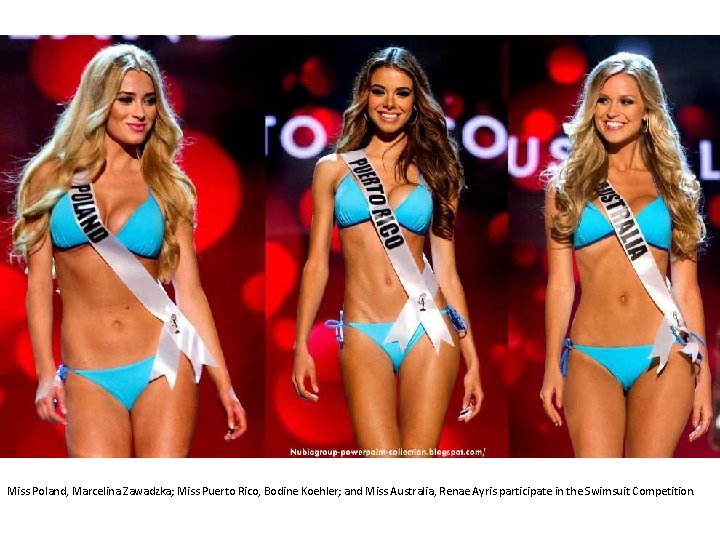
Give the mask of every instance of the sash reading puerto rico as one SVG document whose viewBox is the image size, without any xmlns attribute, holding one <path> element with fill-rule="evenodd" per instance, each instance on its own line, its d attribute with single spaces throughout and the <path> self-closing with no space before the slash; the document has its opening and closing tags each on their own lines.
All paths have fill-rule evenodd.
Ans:
<svg viewBox="0 0 720 540">
<path fill-rule="evenodd" d="M 434 301 L 434 297 L 438 289 L 438 284 L 427 258 L 423 253 L 424 271 L 421 273 L 406 243 L 397 219 L 388 201 L 382 182 L 362 150 L 341 154 L 362 189 L 368 204 L 372 223 L 399 280 L 407 295 L 408 299 L 383 343 L 398 341 L 401 352 L 405 350 L 419 324 L 422 324 L 437 353 L 442 341 L 455 346 L 446 324 Z"/>
</svg>

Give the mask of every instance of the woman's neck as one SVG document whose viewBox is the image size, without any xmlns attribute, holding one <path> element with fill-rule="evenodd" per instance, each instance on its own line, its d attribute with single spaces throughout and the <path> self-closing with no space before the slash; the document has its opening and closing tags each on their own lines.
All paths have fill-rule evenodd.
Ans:
<svg viewBox="0 0 720 540">
<path fill-rule="evenodd" d="M 107 135 L 105 135 L 106 168 L 113 171 L 136 170 L 140 170 L 140 150 L 138 146 L 134 145 L 124 145 L 118 142 Z"/>
<path fill-rule="evenodd" d="M 643 157 L 641 150 L 641 145 L 640 138 L 635 139 L 622 145 L 607 145 L 608 151 L 608 165 L 610 169 L 616 170 L 622 172 L 632 170 L 647 170 L 647 166 Z"/>
<path fill-rule="evenodd" d="M 403 131 L 389 136 L 386 134 L 374 134 L 367 146 L 366 154 L 372 158 L 380 159 L 384 165 L 388 163 L 392 165 L 396 162 L 399 156 L 407 144 L 407 136 Z"/>
</svg>

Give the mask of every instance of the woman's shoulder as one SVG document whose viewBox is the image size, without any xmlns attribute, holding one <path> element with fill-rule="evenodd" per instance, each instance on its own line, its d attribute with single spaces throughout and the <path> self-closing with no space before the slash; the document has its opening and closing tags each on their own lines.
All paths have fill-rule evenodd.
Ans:
<svg viewBox="0 0 720 540">
<path fill-rule="evenodd" d="M 346 167 L 345 162 L 342 157 L 340 153 L 329 153 L 319 158 L 316 164 L 316 169 L 321 168 L 331 170 L 338 170 Z"/>
<path fill-rule="evenodd" d="M 332 186 L 339 180 L 347 174 L 348 170 L 347 166 L 341 155 L 336 153 L 331 153 L 320 158 L 316 163 L 314 177 L 314 181 Z"/>
</svg>

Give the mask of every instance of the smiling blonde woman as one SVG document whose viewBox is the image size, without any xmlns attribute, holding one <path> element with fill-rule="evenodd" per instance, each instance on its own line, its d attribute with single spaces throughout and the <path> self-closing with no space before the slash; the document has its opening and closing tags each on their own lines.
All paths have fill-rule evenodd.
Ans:
<svg viewBox="0 0 720 540">
<path fill-rule="evenodd" d="M 232 388 L 207 300 L 201 287 L 193 242 L 194 186 L 174 162 L 182 134 L 167 101 L 157 63 L 147 52 L 130 45 L 116 45 L 100 51 L 85 68 L 77 92 L 57 122 L 52 138 L 26 165 L 18 186 L 13 234 L 15 250 L 26 258 L 28 273 L 27 312 L 30 335 L 39 381 L 36 399 L 37 414 L 45 421 L 65 423 L 69 456 L 185 456 L 190 450 L 197 413 L 197 382 L 203 364 L 207 364 L 228 420 L 227 440 L 237 438 L 246 428 L 245 414 Z M 52 353 L 53 271 L 56 275 L 62 300 L 61 332 L 63 363 L 57 371 Z M 169 299 L 156 280 L 173 281 L 177 306 Z"/>
<path fill-rule="evenodd" d="M 689 438 L 694 441 L 707 431 L 712 415 L 709 372 L 704 343 L 704 316 L 697 280 L 697 246 L 703 241 L 705 230 L 699 211 L 700 186 L 687 164 L 654 63 L 639 54 L 619 53 L 600 62 L 587 77 L 575 116 L 564 126 L 572 144 L 567 160 L 550 171 L 545 207 L 549 270 L 546 304 L 546 365 L 541 397 L 547 415 L 558 427 L 563 422 L 558 409 L 563 407 L 576 456 L 672 456 L 690 413 L 694 429 Z M 573 252 L 577 263 L 582 292 L 568 340 L 566 336 L 575 294 Z M 669 268 L 672 276 L 672 291 L 665 283 Z"/>
</svg>

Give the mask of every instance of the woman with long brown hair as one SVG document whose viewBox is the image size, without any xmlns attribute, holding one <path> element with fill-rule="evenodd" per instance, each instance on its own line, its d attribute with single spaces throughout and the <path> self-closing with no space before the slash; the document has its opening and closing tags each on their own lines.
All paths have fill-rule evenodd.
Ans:
<svg viewBox="0 0 720 540">
<path fill-rule="evenodd" d="M 699 212 L 700 185 L 687 164 L 657 71 L 650 60 L 638 54 L 620 53 L 601 61 L 587 77 L 575 116 L 564 126 L 571 143 L 568 159 L 550 170 L 545 209 L 549 267 L 546 303 L 546 365 L 541 397 L 547 415 L 558 427 L 563 422 L 558 409 L 563 408 L 576 456 L 672 456 L 689 414 L 694 428 L 689 440 L 695 440 L 707 431 L 712 415 L 709 372 L 704 343 L 704 320 L 702 302 L 697 281 L 697 246 L 704 240 L 705 228 Z M 582 293 L 569 336 L 565 339 L 575 294 L 573 253 L 576 259 Z M 672 287 L 666 279 L 670 269 Z"/>
<path fill-rule="evenodd" d="M 293 383 L 298 396 L 315 402 L 319 397 L 314 362 L 307 349 L 307 340 L 327 282 L 330 242 L 334 220 L 338 223 L 345 264 L 345 297 L 340 319 L 332 322 L 339 340 L 342 378 L 358 445 L 369 455 L 429 456 L 438 444 L 462 350 L 467 366 L 463 407 L 458 419 L 468 421 L 478 413 L 482 398 L 478 359 L 467 319 L 467 305 L 456 269 L 453 238 L 459 193 L 465 181 L 455 146 L 449 137 L 444 116 L 432 94 L 427 77 L 412 53 L 400 47 L 388 47 L 372 55 L 356 77 L 351 105 L 345 110 L 342 134 L 335 153 L 322 158 L 316 166 L 312 189 L 314 206 L 308 258 L 303 271 L 298 306 Z M 429 236 L 435 275 L 423 255 L 425 237 Z"/>
<path fill-rule="evenodd" d="M 167 101 L 158 67 L 152 55 L 132 45 L 115 45 L 102 50 L 86 66 L 77 91 L 56 124 L 52 137 L 23 169 L 17 193 L 13 239 L 16 252 L 26 258 L 28 275 L 27 308 L 29 330 L 39 381 L 36 399 L 37 414 L 45 421 L 65 423 L 69 456 L 185 456 L 189 452 L 197 414 L 197 383 L 203 363 L 207 364 L 228 420 L 227 440 L 237 438 L 246 429 L 245 413 L 234 392 L 222 353 L 209 306 L 200 283 L 193 240 L 195 190 L 190 180 L 174 162 L 183 135 Z M 62 299 L 62 363 L 57 372 L 52 350 L 54 273 Z M 173 281 L 177 305 L 171 301 L 156 280 Z"/>
</svg>

